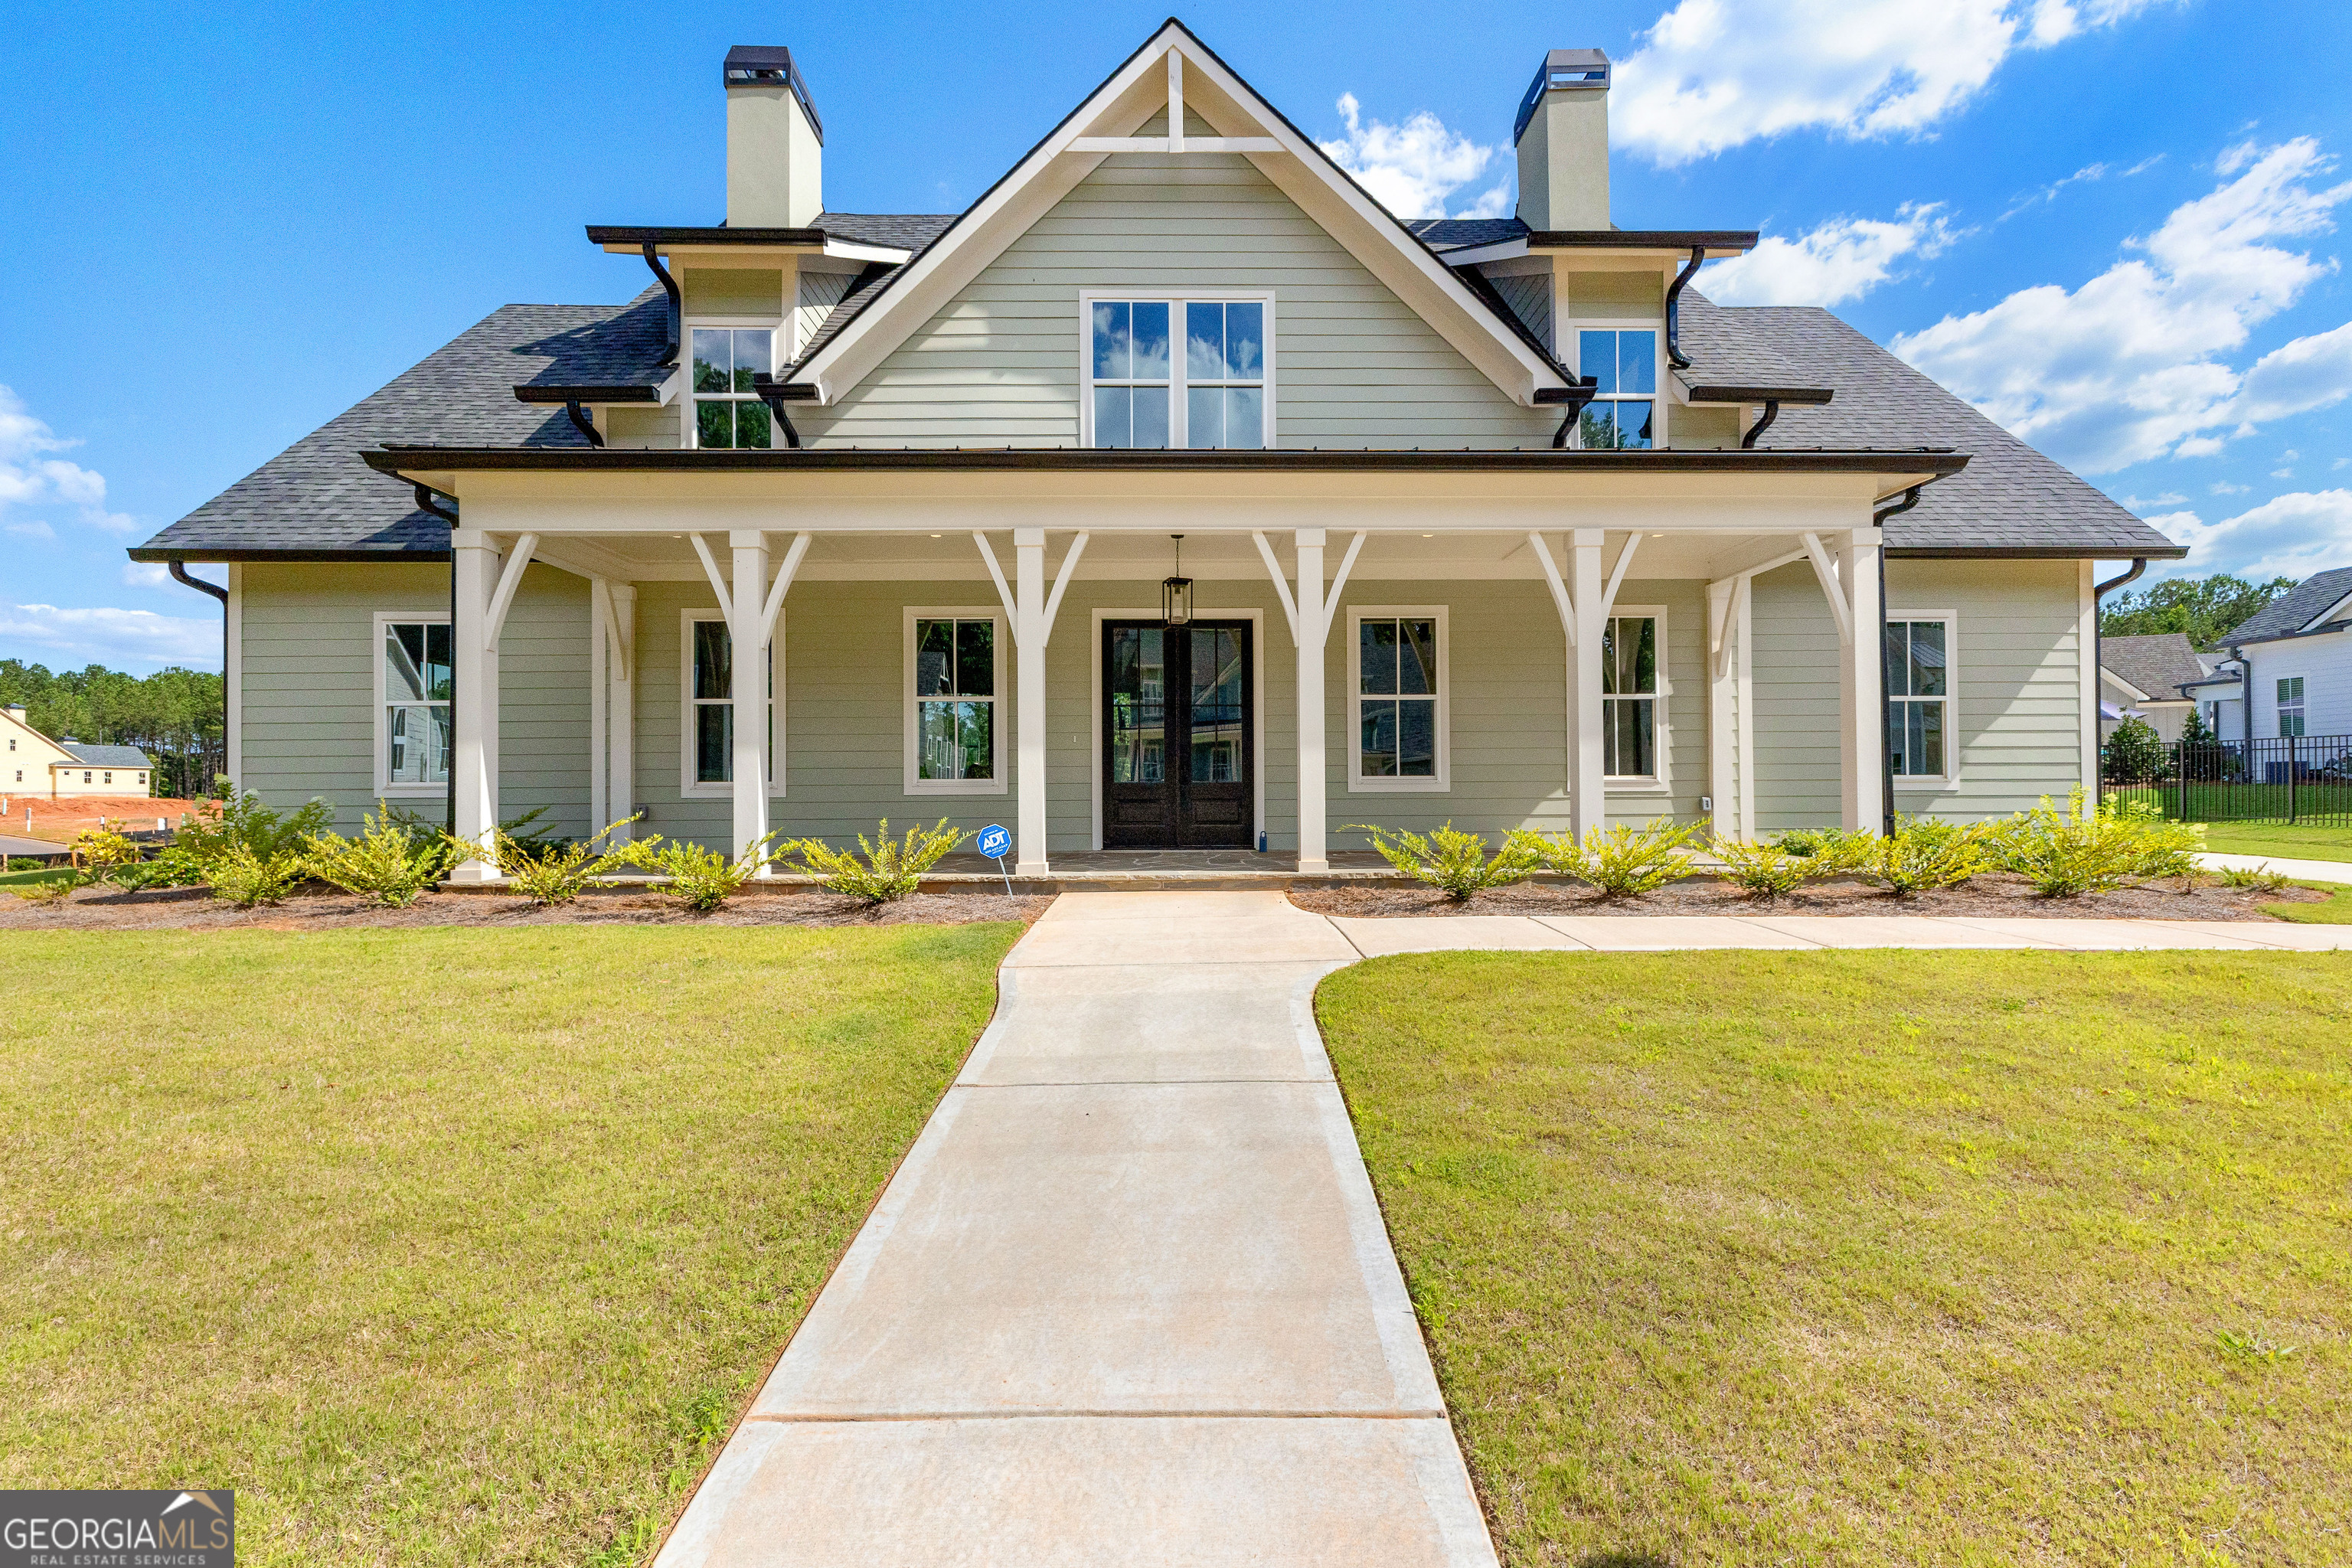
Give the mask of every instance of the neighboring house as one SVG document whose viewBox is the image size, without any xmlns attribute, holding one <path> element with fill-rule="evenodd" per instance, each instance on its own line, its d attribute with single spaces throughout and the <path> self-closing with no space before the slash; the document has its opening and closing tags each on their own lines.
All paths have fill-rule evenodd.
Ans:
<svg viewBox="0 0 2352 1568">
<path fill-rule="evenodd" d="M 2227 655 L 2218 662 L 2214 676 L 2193 694 L 2209 706 L 2209 719 L 2222 740 L 2260 739 L 2289 735 L 2352 735 L 2352 567 L 2317 574 L 2265 606 L 2221 640 Z M 2247 691 L 2252 693 L 2250 713 L 2242 700 Z"/>
<path fill-rule="evenodd" d="M 2148 723 L 2164 742 L 2178 741 L 2197 699 L 2187 688 L 2202 684 L 2213 672 L 2216 658 L 2199 655 L 2185 633 L 2104 637 L 2100 642 L 2102 721 L 2103 739 L 2126 717 L 2137 717 Z"/>
<path fill-rule="evenodd" d="M 10 705 L 0 712 L 0 795 L 46 793 L 49 797 L 149 795 L 152 760 L 136 747 L 85 744 L 69 738 L 53 742 L 29 726 L 26 708 Z"/>
<path fill-rule="evenodd" d="M 1516 218 L 1398 222 L 1193 34 L 1170 22 L 962 214 L 872 216 L 824 209 L 823 121 L 788 50 L 739 47 L 727 57 L 727 221 L 589 228 L 587 239 L 656 281 L 625 306 L 509 305 L 137 550 L 136 560 L 229 563 L 229 772 L 270 800 L 453 802 L 460 834 L 534 805 L 572 834 L 639 809 L 651 831 L 737 847 L 772 828 L 841 838 L 883 816 L 1013 824 L 1020 870 L 1092 847 L 1266 846 L 1319 869 L 1341 823 L 1555 828 L 1710 815 L 1728 831 L 1879 822 L 1889 763 L 1899 809 L 1972 818 L 2026 806 L 2096 775 L 2094 558 L 2179 557 L 2182 549 L 1823 310 L 1717 308 L 1691 285 L 1705 260 L 1748 251 L 1755 233 L 1621 228 L 1609 203 L 1607 58 L 1553 50 L 1519 101 Z"/>
</svg>

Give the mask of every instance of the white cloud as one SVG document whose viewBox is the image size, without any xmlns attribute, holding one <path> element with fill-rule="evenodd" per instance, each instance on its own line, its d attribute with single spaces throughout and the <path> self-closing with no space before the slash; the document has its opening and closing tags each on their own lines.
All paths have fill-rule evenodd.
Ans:
<svg viewBox="0 0 2352 1568">
<path fill-rule="evenodd" d="M 1906 257 L 1932 258 L 1958 238 L 1937 204 L 1904 205 L 1895 221 L 1841 217 L 1828 221 L 1793 240 L 1775 236 L 1763 238 L 1751 252 L 1714 265 L 1705 275 L 1704 293 L 1720 303 L 1742 305 L 1834 305 L 1860 296 L 1895 275 L 1895 265 Z"/>
<path fill-rule="evenodd" d="M 2003 61 L 2018 48 L 2050 46 L 2089 27 L 2109 26 L 2158 0 L 1682 0 L 1642 37 L 1641 47 L 1615 70 L 1612 110 L 1617 143 L 1670 166 L 1756 141 L 1811 128 L 1853 139 L 1926 132 L 1982 89 Z"/>
<path fill-rule="evenodd" d="M 2147 171 L 2162 162 L 2166 154 L 2157 153 L 2127 168 L 2118 170 L 2103 162 L 2093 163 L 2019 199 L 1995 221 L 2003 222 L 2032 206 L 2054 203 L 2059 194 L 2069 185 L 2083 183 L 2096 183 L 2111 177 L 2119 179 L 2132 177 Z"/>
<path fill-rule="evenodd" d="M 2227 481 L 2216 481 L 2209 487 L 2210 493 L 2218 496 L 2242 494 L 2247 492 L 2248 487 L 2231 483 Z"/>
<path fill-rule="evenodd" d="M 2189 499 L 2186 495 L 2177 492 L 2168 491 L 2153 498 L 2142 498 L 2128 496 L 2118 498 L 2120 504 L 2137 513 L 2145 513 L 2153 509 L 2185 504 Z"/>
<path fill-rule="evenodd" d="M 106 482 L 101 475 L 63 459 L 40 456 L 71 447 L 80 443 L 57 437 L 47 425 L 33 416 L 21 398 L 10 387 L 0 384 L 0 509 L 66 503 L 78 509 L 83 521 L 112 531 L 129 531 L 138 526 L 134 519 L 105 510 Z"/>
<path fill-rule="evenodd" d="M 55 531 L 47 521 L 37 519 L 0 525 L 0 532 L 37 541 L 55 540 Z"/>
<path fill-rule="evenodd" d="M 2327 406 L 2352 394 L 2352 322 L 2331 331 L 2298 339 L 2263 357 L 2245 374 L 2237 413 L 2242 420 L 2250 424 Z"/>
<path fill-rule="evenodd" d="M 1990 308 L 1895 339 L 1895 351 L 2061 461 L 2095 474 L 2161 456 L 2204 457 L 2222 450 L 2222 434 L 2249 434 L 2252 419 L 2276 417 L 2341 395 L 2335 333 L 2294 342 L 2265 359 L 2261 401 L 2240 396 L 2253 382 L 2216 357 L 2242 346 L 2252 327 L 2284 310 L 2333 265 L 2268 242 L 2326 231 L 2332 209 L 2352 196 L 2352 183 L 2315 190 L 2312 184 L 2334 166 L 2312 138 L 2300 138 L 2274 148 L 2235 147 L 2216 165 L 2234 179 L 2174 210 L 2152 236 L 2128 243 L 2146 256 L 2122 260 L 2072 292 L 2053 284 L 2019 290 Z"/>
<path fill-rule="evenodd" d="M 113 608 L 65 608 L 44 605 L 0 604 L 0 647 L 15 651 L 26 646 L 43 655 L 115 666 L 178 664 L 205 668 L 219 668 L 221 651 L 219 619 L 171 617 L 147 611 Z"/>
<path fill-rule="evenodd" d="M 2227 571 L 2257 580 L 2281 574 L 2301 578 L 2352 561 L 2352 489 L 2286 493 L 2219 523 L 2207 524 L 2190 511 L 2147 521 L 2190 548 L 2200 571 Z"/>
<path fill-rule="evenodd" d="M 1447 216 L 1446 198 L 1480 176 L 1503 149 L 1480 144 L 1450 131 L 1433 115 L 1424 110 L 1414 113 L 1402 125 L 1362 121 L 1359 100 L 1350 93 L 1340 96 L 1337 105 L 1346 128 L 1344 137 L 1319 145 L 1396 216 L 1409 218 Z M 1508 177 L 1451 215 L 1457 217 L 1501 217 L 1511 212 Z"/>
</svg>

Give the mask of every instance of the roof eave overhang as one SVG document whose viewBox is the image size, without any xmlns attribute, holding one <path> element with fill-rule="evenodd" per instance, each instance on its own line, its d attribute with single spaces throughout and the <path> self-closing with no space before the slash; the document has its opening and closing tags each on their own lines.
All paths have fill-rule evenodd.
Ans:
<svg viewBox="0 0 2352 1568">
<path fill-rule="evenodd" d="M 2188 556 L 2189 547 L 2167 542 L 2160 545 L 2118 545 L 2112 543 L 2074 545 L 1963 547 L 1959 546 L 1927 546 L 1905 547 L 1890 543 L 1885 548 L 1888 559 L 1938 560 L 2060 560 L 2179 559 Z"/>
<path fill-rule="evenodd" d="M 1654 231 L 1609 230 L 1532 231 L 1524 239 L 1529 251 L 1608 250 L 1612 251 L 1656 251 L 1662 256 L 1678 253 L 1685 258 L 1693 248 L 1702 248 L 1709 259 L 1734 257 L 1753 249 L 1760 238 L 1758 231 Z"/>
<path fill-rule="evenodd" d="M 1801 405 L 1826 405 L 1833 400 L 1834 389 L 1739 384 L 1712 384 L 1688 386 L 1685 401 L 1692 405 L 1723 404 L 1742 405 L 1770 402 Z"/>
<path fill-rule="evenodd" d="M 574 402 L 601 405 L 657 405 L 664 400 L 660 384 L 526 384 L 514 386 L 516 400 L 530 405 L 561 405 Z"/>
<path fill-rule="evenodd" d="M 768 251 L 821 255 L 861 262 L 904 263 L 913 253 L 908 249 L 835 235 L 822 228 L 741 228 L 672 226 L 586 226 L 589 241 L 612 254 L 639 254 L 650 243 L 658 254 L 670 255 L 706 251 L 723 252 Z"/>
<path fill-rule="evenodd" d="M 402 563 L 447 562 L 452 556 L 448 548 L 393 548 L 371 550 L 344 550 L 294 547 L 274 549 L 204 546 L 144 546 L 129 548 L 127 557 L 139 563 L 235 563 L 298 562 L 321 563 Z"/>
</svg>

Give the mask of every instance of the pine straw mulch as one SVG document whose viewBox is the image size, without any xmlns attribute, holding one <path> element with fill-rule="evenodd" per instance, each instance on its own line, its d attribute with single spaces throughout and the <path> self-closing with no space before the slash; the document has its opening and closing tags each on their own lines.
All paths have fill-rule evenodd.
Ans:
<svg viewBox="0 0 2352 1568">
<path fill-rule="evenodd" d="M 1301 886 L 1291 889 L 1291 902 L 1312 912 L 1355 917 L 1491 915 L 1735 916 L 1867 916 L 1908 915 L 2024 918 L 2098 918 L 2270 921 L 2264 904 L 2326 901 L 2328 893 L 2295 886 L 2279 889 L 2231 889 L 2203 877 L 2188 891 L 2177 880 L 2072 900 L 2038 897 L 2020 878 L 1987 873 L 1958 888 L 1900 898 L 1852 880 L 1832 880 L 1768 903 L 1752 900 L 1731 883 L 1712 877 L 1690 878 L 1647 895 L 1609 900 L 1582 884 L 1528 882 L 1476 894 L 1459 903 L 1439 889 L 1422 886 Z"/>
<path fill-rule="evenodd" d="M 431 892 L 399 909 L 314 884 L 277 903 L 243 910 L 194 888 L 125 894 L 102 888 L 81 888 L 59 904 L 43 906 L 0 893 L 0 930 L 230 930 L 312 931 L 348 928 L 487 927 L 569 924 L 690 925 L 704 926 L 950 924 L 1001 921 L 1034 921 L 1049 905 L 1052 898 L 987 892 L 919 893 L 871 910 L 841 895 L 796 889 L 741 893 L 714 911 L 698 913 L 671 899 L 637 888 L 589 890 L 572 904 L 545 909 L 505 894 Z"/>
</svg>

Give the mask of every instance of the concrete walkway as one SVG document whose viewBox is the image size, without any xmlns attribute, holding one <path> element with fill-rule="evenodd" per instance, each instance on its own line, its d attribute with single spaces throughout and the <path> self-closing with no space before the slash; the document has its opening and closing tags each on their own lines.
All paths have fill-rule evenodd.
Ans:
<svg viewBox="0 0 2352 1568">
<path fill-rule="evenodd" d="M 1294 909 L 1278 891 L 1066 894 L 1013 950 L 994 1018 L 657 1559 L 657 1568 L 710 1564 L 1492 1564 L 1495 1559 L 1310 1009 L 1314 984 L 1360 952 L 1328 920 Z"/>
<path fill-rule="evenodd" d="M 2205 853 L 2197 857 L 2199 866 L 2209 870 L 2273 870 L 2294 879 L 2338 883 L 2352 883 L 2352 862 L 2241 854 Z"/>
</svg>

